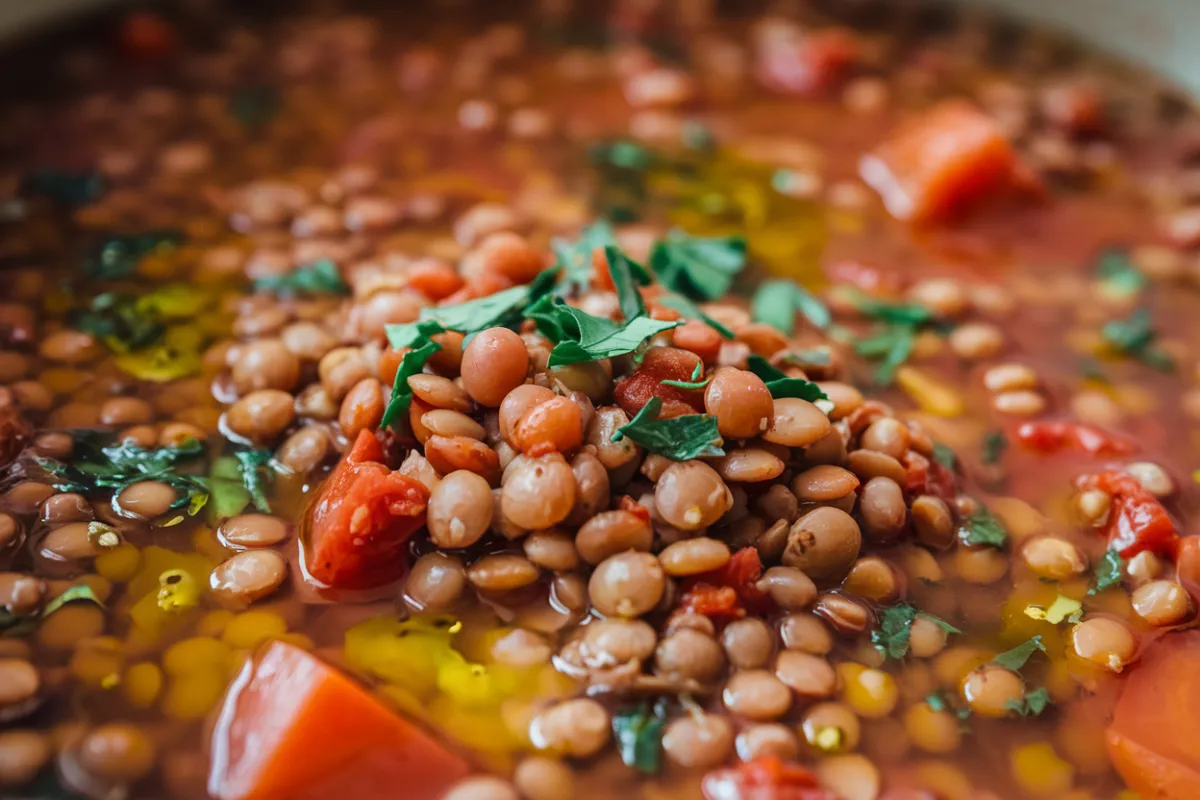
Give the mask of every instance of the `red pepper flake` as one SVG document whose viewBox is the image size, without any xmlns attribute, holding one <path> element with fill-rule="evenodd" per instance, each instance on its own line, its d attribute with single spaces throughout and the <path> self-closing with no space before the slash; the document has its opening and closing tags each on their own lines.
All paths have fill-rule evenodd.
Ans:
<svg viewBox="0 0 1200 800">
<path fill-rule="evenodd" d="M 1066 449 L 1078 450 L 1093 456 L 1107 458 L 1131 455 L 1138 449 L 1135 443 L 1090 424 L 1064 421 L 1036 421 L 1023 423 L 1017 430 L 1017 438 L 1025 447 L 1045 454 L 1056 453 Z"/>
<path fill-rule="evenodd" d="M 1080 490 L 1098 489 L 1112 495 L 1112 503 L 1106 530 L 1110 549 L 1115 549 L 1122 557 L 1127 559 L 1145 550 L 1174 558 L 1180 536 L 1162 503 L 1132 476 L 1118 470 L 1110 470 L 1098 474 L 1083 476 L 1076 483 Z"/>
</svg>

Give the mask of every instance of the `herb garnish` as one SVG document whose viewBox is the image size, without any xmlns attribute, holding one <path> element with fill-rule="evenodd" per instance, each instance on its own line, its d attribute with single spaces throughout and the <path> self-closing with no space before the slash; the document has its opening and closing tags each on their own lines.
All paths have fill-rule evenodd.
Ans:
<svg viewBox="0 0 1200 800">
<path fill-rule="evenodd" d="M 1094 595 L 1120 584 L 1125 561 L 1116 550 L 1108 549 L 1095 568 L 1095 578 L 1093 584 L 1088 591 L 1088 595 Z"/>
<path fill-rule="evenodd" d="M 1003 525 L 997 517 L 985 507 L 980 504 L 978 510 L 964 519 L 959 531 L 960 536 L 967 545 L 988 546 L 1002 549 L 1007 543 L 1008 535 Z"/>
<path fill-rule="evenodd" d="M 819 329 L 828 328 L 832 321 L 831 311 L 820 300 L 794 281 L 790 280 L 769 280 L 760 284 L 753 297 L 751 307 L 752 318 L 756 321 L 768 324 L 789 336 L 795 333 L 796 314 L 800 313 L 815 327 Z"/>
<path fill-rule="evenodd" d="M 557 283 L 560 267 L 554 266 L 542 271 L 529 284 L 516 286 L 488 296 L 453 305 L 422 309 L 420 322 L 435 322 L 445 329 L 470 335 L 492 327 L 515 327 L 520 323 L 522 310 L 553 291 Z"/>
<path fill-rule="evenodd" d="M 627 437 L 649 451 L 676 461 L 684 461 L 707 456 L 724 456 L 724 451 L 716 443 L 721 440 L 715 417 L 704 414 L 689 414 L 668 419 L 657 419 L 662 407 L 662 399 L 653 396 L 627 425 L 621 427 L 611 436 L 614 442 Z"/>
<path fill-rule="evenodd" d="M 181 474 L 175 471 L 179 464 L 203 456 L 205 447 L 196 439 L 188 439 L 180 444 L 152 449 L 145 449 L 127 442 L 107 447 L 98 447 L 86 439 L 77 442 L 74 459 L 70 465 L 42 457 L 36 457 L 37 464 L 58 480 L 54 488 L 66 492 L 89 493 L 110 489 L 118 493 L 131 484 L 151 480 L 166 483 L 176 490 L 178 496 L 171 509 L 187 506 L 189 514 L 195 515 L 209 500 L 209 489 L 204 479 L 193 475 Z"/>
<path fill-rule="evenodd" d="M 646 339 L 681 325 L 680 321 L 661 321 L 642 315 L 635 316 L 622 324 L 588 314 L 565 303 L 561 298 L 546 296 L 525 310 L 525 316 L 535 321 L 540 332 L 555 343 L 547 364 L 552 367 L 568 364 L 593 361 L 631 353 L 637 350 Z"/>
<path fill-rule="evenodd" d="M 1102 252 L 1095 263 L 1094 276 L 1115 294 L 1125 296 L 1135 295 L 1147 285 L 1146 276 L 1134 265 L 1127 252 L 1119 248 L 1109 248 Z"/>
<path fill-rule="evenodd" d="M 665 293 L 657 298 L 657 303 L 677 311 L 686 318 L 700 320 L 715 330 L 724 338 L 730 340 L 735 338 L 734 332 L 729 328 L 703 312 L 699 307 L 689 299 L 681 295 L 672 293 Z"/>
<path fill-rule="evenodd" d="M 182 234 L 173 230 L 158 230 L 137 234 L 111 234 L 98 242 L 94 249 L 85 256 L 83 263 L 83 271 L 87 276 L 104 279 L 117 279 L 127 277 L 134 273 L 141 259 L 155 252 L 165 252 L 178 246 L 183 240 Z"/>
<path fill-rule="evenodd" d="M 421 373 L 429 358 L 443 348 L 435 342 L 429 341 L 404 354 L 396 373 L 391 397 L 380 423 L 381 428 L 390 427 L 408 411 L 413 395 L 412 390 L 408 383 L 408 377 Z"/>
<path fill-rule="evenodd" d="M 617 245 L 613 230 L 608 221 L 602 218 L 581 229 L 578 239 L 574 243 L 562 238 L 552 238 L 551 246 L 556 258 L 556 266 L 562 270 L 564 291 L 584 290 L 590 286 L 593 269 L 594 251 Z"/>
<path fill-rule="evenodd" d="M 1033 654 L 1038 651 L 1047 652 L 1042 640 L 1042 636 L 1038 635 L 1033 637 L 1024 643 L 997 655 L 992 659 L 992 663 L 1015 672 L 1019 671 Z"/>
<path fill-rule="evenodd" d="M 282 295 L 304 294 L 308 295 L 325 294 L 346 295 L 350 294 L 350 288 L 343 280 L 335 263 L 329 259 L 320 259 L 293 271 L 279 276 L 270 276 L 255 280 L 254 289 L 260 292 L 271 292 Z"/>
<path fill-rule="evenodd" d="M 1105 324 L 1102 330 L 1103 337 L 1107 344 L 1119 353 L 1137 360 L 1161 372 L 1172 372 L 1176 366 L 1174 358 L 1168 353 L 1154 346 L 1157 336 L 1153 328 L 1150 313 L 1146 308 L 1139 308 L 1127 320 L 1112 320 Z"/>
<path fill-rule="evenodd" d="M 900 659 L 908 654 L 911 629 L 914 620 L 919 617 L 933 622 L 949 634 L 961 634 L 960 630 L 939 618 L 919 610 L 907 603 L 901 603 L 894 606 L 879 609 L 879 627 L 871 632 L 871 640 L 877 650 L 887 658 Z"/>
<path fill-rule="evenodd" d="M 88 333 L 103 341 L 114 351 L 127 352 L 147 347 L 157 342 L 163 335 L 165 328 L 160 318 L 155 314 L 149 313 L 140 305 L 136 296 L 124 293 L 104 292 L 93 297 L 87 308 L 73 314 L 71 325 L 78 330 Z"/>
<path fill-rule="evenodd" d="M 650 267 L 663 287 L 695 300 L 707 301 L 721 298 L 728 292 L 734 278 L 746 264 L 746 240 L 740 236 L 708 238 L 693 236 L 677 229 L 671 231 L 666 238 L 655 243 L 650 254 Z"/>
<path fill-rule="evenodd" d="M 985 433 L 982 443 L 982 447 L 981 462 L 986 465 L 993 465 L 998 463 L 1008 446 L 1008 441 L 1005 435 L 1002 431 L 994 430 Z"/>
<path fill-rule="evenodd" d="M 933 445 L 933 456 L 936 461 L 948 470 L 955 471 L 958 467 L 958 461 L 957 456 L 951 448 L 942 443 L 938 442 Z"/>
<path fill-rule="evenodd" d="M 273 456 L 271 450 L 261 449 L 254 449 L 235 452 L 233 456 L 237 463 L 244 488 L 247 492 L 256 510 L 263 513 L 270 513 L 271 509 L 265 493 L 265 474 L 272 474 L 269 469 Z"/>
<path fill-rule="evenodd" d="M 665 709 L 661 700 L 651 709 L 644 703 L 637 707 L 614 714 L 612 721 L 613 734 L 617 744 L 617 748 L 624 764 L 644 774 L 657 774 L 661 764 L 661 745 L 663 730 L 666 724 Z"/>
<path fill-rule="evenodd" d="M 687 390 L 699 390 L 704 389 L 711 380 L 711 376 L 707 378 L 702 377 L 704 369 L 702 362 L 697 363 L 692 373 L 690 381 L 684 381 L 669 379 L 659 381 L 663 385 L 670 386 Z"/>
<path fill-rule="evenodd" d="M 800 378 L 793 378 L 769 363 L 768 359 L 756 354 L 751 354 L 747 360 L 748 369 L 764 381 L 773 398 L 798 398 L 813 402 L 820 400 L 828 401 L 828 396 L 816 383 Z"/>
<path fill-rule="evenodd" d="M 1038 716 L 1052 703 L 1048 691 L 1044 687 L 1028 692 L 1021 701 L 1009 700 L 1003 708 L 1016 712 L 1022 716 Z"/>
<path fill-rule="evenodd" d="M 884 327 L 875 334 L 858 340 L 853 344 L 857 354 L 869 359 L 881 359 L 874 378 L 881 385 L 890 385 L 894 377 L 896 369 L 907 361 L 915 345 L 917 333 L 934 321 L 932 313 L 922 306 L 914 304 L 897 304 L 880 301 L 860 294 L 856 301 L 857 308 L 863 315 L 882 323 Z"/>
<path fill-rule="evenodd" d="M 31 615 L 16 615 L 4 608 L 0 608 L 0 636 L 22 636 L 34 630 L 40 622 L 68 604 L 78 602 L 88 602 L 104 608 L 104 606 L 91 587 L 85 584 L 78 584 L 70 587 L 44 606 L 39 613 Z"/>
</svg>

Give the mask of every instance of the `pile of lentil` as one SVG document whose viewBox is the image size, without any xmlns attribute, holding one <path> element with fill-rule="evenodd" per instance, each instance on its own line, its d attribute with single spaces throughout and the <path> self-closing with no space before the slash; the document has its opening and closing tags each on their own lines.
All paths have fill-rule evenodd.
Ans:
<svg viewBox="0 0 1200 800">
<path fill-rule="evenodd" d="M 728 17 L 705 1 L 546 2 L 519 9 L 436 2 L 423 11 L 360 12 L 333 2 L 260 15 L 201 1 L 169 15 L 130 11 L 13 57 L 43 65 L 54 91 L 10 97 L 0 138 L 0 259 L 0 796 L 15 798 L 545 800 L 635 797 L 651 800 L 1122 800 L 1196 797 L 1200 764 L 1187 752 L 1200 648 L 1191 627 L 1200 595 L 1200 388 L 1195 115 L 1173 91 L 1044 33 L 910 4 L 837 1 Z M 970 131 L 972 181 L 922 172 L 921 125 Z"/>
</svg>

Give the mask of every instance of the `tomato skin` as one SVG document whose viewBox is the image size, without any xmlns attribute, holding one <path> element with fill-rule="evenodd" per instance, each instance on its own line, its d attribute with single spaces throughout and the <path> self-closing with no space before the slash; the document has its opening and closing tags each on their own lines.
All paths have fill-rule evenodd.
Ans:
<svg viewBox="0 0 1200 800">
<path fill-rule="evenodd" d="M 928 494 L 936 496 L 951 505 L 958 493 L 957 480 L 953 472 L 937 461 L 910 450 L 904 457 L 903 462 L 906 469 L 905 491 L 913 496 Z"/>
<path fill-rule="evenodd" d="M 763 572 L 763 566 L 757 550 L 753 547 L 744 547 L 735 553 L 724 567 L 694 576 L 683 583 L 684 590 L 677 613 L 688 612 L 703 614 L 719 624 L 743 617 L 749 612 L 760 615 L 773 611 L 776 605 L 767 594 L 756 585 Z"/>
<path fill-rule="evenodd" d="M 1058 421 L 1048 422 L 1026 422 L 1018 428 L 1017 438 L 1027 448 L 1048 454 L 1068 449 L 1078 450 L 1097 457 L 1115 457 L 1133 454 L 1138 449 L 1133 443 L 1095 426 L 1084 423 Z"/>
<path fill-rule="evenodd" d="M 1130 787 L 1145 800 L 1192 800 L 1200 796 L 1200 753 L 1194 745 L 1200 737 L 1200 686 L 1194 678 L 1200 670 L 1200 630 L 1169 634 L 1150 645 L 1137 666 L 1129 673 L 1106 735 L 1109 753 L 1115 767 Z"/>
<path fill-rule="evenodd" d="M 659 418 L 665 419 L 704 411 L 704 395 L 702 391 L 684 389 L 662 384 L 663 380 L 691 381 L 695 370 L 702 362 L 697 355 L 689 351 L 671 347 L 652 347 L 646 353 L 642 363 L 633 374 L 617 382 L 613 394 L 618 405 L 632 417 L 653 397 L 659 397 L 663 403 Z"/>
<path fill-rule="evenodd" d="M 705 800 L 837 800 L 837 795 L 830 791 L 820 788 L 814 775 L 802 766 L 789 762 L 785 762 L 776 756 L 763 756 L 733 767 L 721 768 L 709 772 L 703 779 L 701 786 Z"/>
<path fill-rule="evenodd" d="M 1110 549 L 1116 549 L 1121 556 L 1127 559 L 1143 551 L 1150 551 L 1173 559 L 1180 537 L 1167 512 L 1158 499 L 1129 474 L 1114 469 L 1097 474 L 1084 476 L 1076 482 L 1080 490 L 1099 489 L 1112 495 L 1112 505 L 1106 530 Z"/>
<path fill-rule="evenodd" d="M 429 492 L 423 484 L 398 472 L 393 472 L 382 462 L 384 449 L 371 431 L 362 431 L 351 449 L 330 475 L 310 511 L 309 542 L 305 553 L 308 572 L 317 581 L 337 589 L 365 589 L 389 583 L 403 577 L 408 567 L 406 548 L 408 540 L 424 524 Z"/>
</svg>

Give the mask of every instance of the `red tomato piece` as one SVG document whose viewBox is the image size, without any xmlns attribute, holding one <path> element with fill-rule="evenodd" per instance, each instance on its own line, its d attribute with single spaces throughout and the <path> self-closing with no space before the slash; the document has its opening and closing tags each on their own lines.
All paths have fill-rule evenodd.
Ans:
<svg viewBox="0 0 1200 800">
<path fill-rule="evenodd" d="M 305 651 L 281 642 L 272 642 L 259 657 L 246 663 L 227 695 L 213 729 L 208 791 L 217 800 L 316 800 L 339 797 L 361 800 L 387 800 L 401 795 L 414 799 L 437 797 L 468 772 L 468 765 L 418 728 L 401 718 L 364 688 Z"/>
<path fill-rule="evenodd" d="M 174 52 L 178 41 L 175 29 L 171 24 L 160 16 L 150 12 L 135 12 L 125 17 L 121 23 L 119 34 L 119 42 L 122 53 L 132 59 L 143 61 L 159 61 Z"/>
<path fill-rule="evenodd" d="M 1200 630 L 1169 634 L 1150 645 L 1135 668 L 1129 673 L 1106 735 L 1109 754 L 1115 767 L 1132 790 L 1146 800 L 1191 800 L 1200 797 L 1200 752 L 1194 744 L 1200 737 L 1200 683 L 1194 679 L 1200 671 Z"/>
<path fill-rule="evenodd" d="M 957 479 L 953 472 L 937 461 L 910 450 L 903 456 L 903 463 L 907 471 L 905 489 L 911 495 L 931 494 L 951 505 L 958 494 Z"/>
<path fill-rule="evenodd" d="M 685 590 L 675 614 L 696 613 L 707 617 L 715 623 L 720 624 L 744 617 L 746 613 L 735 590 L 728 586 L 716 586 L 706 583 L 696 584 Z"/>
<path fill-rule="evenodd" d="M 879 193 L 888 211 L 898 219 L 916 222 L 942 221 L 958 217 L 969 207 L 1011 185 L 1017 161 L 1011 145 L 991 118 L 967 102 L 957 100 L 945 102 L 901 127 L 872 153 L 865 155 L 859 165 L 861 178 Z"/>
<path fill-rule="evenodd" d="M 1114 469 L 1102 473 L 1082 477 L 1076 484 L 1081 490 L 1099 489 L 1112 495 L 1112 506 L 1107 527 L 1109 546 L 1126 559 L 1146 550 L 1174 558 L 1179 535 L 1169 515 L 1158 499 L 1129 474 Z"/>
<path fill-rule="evenodd" d="M 705 800 L 836 800 L 837 795 L 828 790 L 820 788 L 815 775 L 800 765 L 782 760 L 776 756 L 763 756 L 744 763 L 736 767 L 721 768 L 709 772 L 702 781 L 702 790 Z"/>
<path fill-rule="evenodd" d="M 691 381 L 697 366 L 701 364 L 700 358 L 690 351 L 669 347 L 652 347 L 646 353 L 642 363 L 633 374 L 617 382 L 614 388 L 614 398 L 619 406 L 632 417 L 653 397 L 659 397 L 663 402 L 660 418 L 666 419 L 704 411 L 703 392 L 661 384 L 663 380 Z"/>
<path fill-rule="evenodd" d="M 748 611 L 755 614 L 765 614 L 774 610 L 775 605 L 769 596 L 756 585 L 763 572 L 763 566 L 757 550 L 753 547 L 745 547 L 736 552 L 727 564 L 716 570 L 694 576 L 683 583 L 684 593 L 680 602 L 680 610 L 703 614 L 719 624 L 745 616 Z"/>
<path fill-rule="evenodd" d="M 826 91 L 841 83 L 858 55 L 857 43 L 847 31 L 835 28 L 807 34 L 797 31 L 772 36 L 762 43 L 758 58 L 757 70 L 759 78 L 769 89 L 789 94 L 810 95 Z"/>
<path fill-rule="evenodd" d="M 383 457 L 382 447 L 371 431 L 362 431 L 352 448 L 330 475 L 317 497 L 309 515 L 309 538 L 305 564 L 311 577 L 331 587 L 343 589 L 365 589 L 398 580 L 406 573 L 408 565 L 406 546 L 409 539 L 424 523 L 429 491 L 424 485 L 380 463 Z"/>
<path fill-rule="evenodd" d="M 1025 447 L 1047 454 L 1067 449 L 1075 449 L 1097 457 L 1113 457 L 1129 455 L 1138 450 L 1134 443 L 1096 426 L 1084 423 L 1060 421 L 1025 422 L 1018 428 L 1017 438 Z"/>
</svg>

